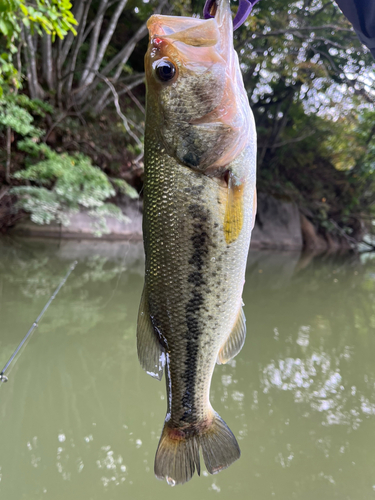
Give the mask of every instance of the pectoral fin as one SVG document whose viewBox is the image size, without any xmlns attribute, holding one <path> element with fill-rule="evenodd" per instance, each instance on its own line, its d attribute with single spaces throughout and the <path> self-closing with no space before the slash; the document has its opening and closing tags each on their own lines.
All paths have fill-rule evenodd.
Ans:
<svg viewBox="0 0 375 500">
<path fill-rule="evenodd" d="M 239 181 L 232 172 L 229 172 L 228 185 L 228 192 L 224 223 L 224 230 L 226 243 L 229 244 L 235 241 L 238 237 L 241 231 L 243 224 L 243 204 L 244 184 Z"/>
<path fill-rule="evenodd" d="M 243 346 L 245 341 L 246 335 L 246 319 L 242 307 L 241 307 L 236 323 L 232 331 L 220 350 L 217 359 L 217 364 L 225 364 L 233 358 L 239 353 Z"/>
<path fill-rule="evenodd" d="M 142 367 L 148 374 L 157 379 L 161 380 L 166 359 L 164 351 L 155 332 L 154 328 L 152 324 L 149 309 L 146 287 L 145 286 L 143 291 L 138 315 L 137 330 L 137 348 L 139 360 Z"/>
</svg>

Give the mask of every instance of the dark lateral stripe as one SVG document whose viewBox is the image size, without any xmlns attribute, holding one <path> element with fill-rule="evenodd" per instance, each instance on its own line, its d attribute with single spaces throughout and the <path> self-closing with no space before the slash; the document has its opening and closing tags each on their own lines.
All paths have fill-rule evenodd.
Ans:
<svg viewBox="0 0 375 500">
<path fill-rule="evenodd" d="M 191 238 L 193 253 L 189 263 L 193 269 L 188 278 L 188 282 L 193 285 L 190 298 L 186 306 L 185 315 L 187 330 L 186 339 L 187 343 L 186 347 L 185 370 L 183 375 L 184 387 L 184 393 L 181 400 L 184 412 L 181 418 L 184 422 L 191 422 L 196 414 L 195 395 L 197 372 L 197 362 L 199 346 L 200 346 L 199 339 L 202 333 L 202 326 L 200 320 L 200 311 L 204 302 L 202 287 L 205 283 L 204 269 L 208 256 L 209 228 L 209 212 L 202 206 L 198 204 L 193 204 L 188 207 L 189 213 L 193 220 L 192 226 L 194 231 Z"/>
</svg>

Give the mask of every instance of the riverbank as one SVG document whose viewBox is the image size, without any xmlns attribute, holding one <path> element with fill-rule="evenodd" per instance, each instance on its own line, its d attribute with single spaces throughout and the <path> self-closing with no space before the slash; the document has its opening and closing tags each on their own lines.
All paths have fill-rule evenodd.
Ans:
<svg viewBox="0 0 375 500">
<path fill-rule="evenodd" d="M 346 237 L 336 234 L 319 231 L 310 219 L 301 213 L 296 203 L 278 199 L 266 193 L 258 193 L 258 209 L 255 226 L 252 235 L 251 248 L 259 250 L 299 251 L 306 250 L 319 253 L 345 251 L 352 249 L 354 245 L 350 244 Z M 103 234 L 98 238 L 95 233 L 94 219 L 86 213 L 82 212 L 70 215 L 70 222 L 67 227 L 53 222 L 48 225 L 39 225 L 32 222 L 26 217 L 18 221 L 9 229 L 9 233 L 17 236 L 105 241 L 142 240 L 142 204 L 140 200 L 136 200 L 123 207 L 123 211 L 129 221 L 123 222 L 111 217 L 106 218 L 108 232 Z"/>
</svg>

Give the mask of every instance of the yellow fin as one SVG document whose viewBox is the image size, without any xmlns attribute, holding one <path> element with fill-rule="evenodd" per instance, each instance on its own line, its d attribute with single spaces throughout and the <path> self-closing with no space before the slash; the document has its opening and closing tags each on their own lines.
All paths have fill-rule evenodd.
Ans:
<svg viewBox="0 0 375 500">
<path fill-rule="evenodd" d="M 243 346 L 245 341 L 246 335 L 246 319 L 242 307 L 241 308 L 237 320 L 232 331 L 221 348 L 218 355 L 217 362 L 219 364 L 225 364 L 233 358 L 239 353 Z"/>
<path fill-rule="evenodd" d="M 229 173 L 228 188 L 228 193 L 224 221 L 224 230 L 226 242 L 228 244 L 233 243 L 238 237 L 241 231 L 243 224 L 243 200 L 244 184 L 238 181 L 232 172 Z"/>
<path fill-rule="evenodd" d="M 164 350 L 161 345 L 153 327 L 150 317 L 146 287 L 144 287 L 138 314 L 137 329 L 137 348 L 139 360 L 142 367 L 148 374 L 157 379 L 161 380 L 166 359 Z"/>
</svg>

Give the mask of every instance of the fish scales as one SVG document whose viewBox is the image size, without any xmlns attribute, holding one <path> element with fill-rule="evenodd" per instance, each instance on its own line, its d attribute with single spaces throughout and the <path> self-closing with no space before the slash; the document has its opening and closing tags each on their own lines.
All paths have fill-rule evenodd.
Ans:
<svg viewBox="0 0 375 500">
<path fill-rule="evenodd" d="M 163 149 L 155 139 L 155 145 L 147 150 L 144 204 L 145 221 L 144 230 L 146 258 L 146 284 L 148 292 L 150 312 L 154 325 L 162 333 L 164 342 L 170 353 L 170 371 L 172 383 L 172 399 L 171 418 L 173 423 L 197 421 L 206 417 L 209 409 L 209 386 L 218 351 L 235 322 L 236 314 L 242 306 L 241 296 L 246 260 L 238 258 L 247 250 L 249 243 L 252 212 L 245 209 L 246 216 L 244 224 L 245 229 L 234 244 L 227 245 L 222 229 L 225 209 L 220 192 L 222 188 L 212 179 L 190 170 L 165 155 Z M 250 204 L 251 196 L 244 195 L 245 200 Z M 211 209 L 218 205 L 219 210 Z M 253 183 L 249 182 L 249 190 Z"/>
<path fill-rule="evenodd" d="M 205 21 L 154 15 L 149 21 L 150 45 L 145 61 L 147 89 L 146 110 L 144 201 L 143 231 L 146 260 L 145 284 L 138 319 L 137 342 L 139 358 L 144 370 L 160 380 L 165 366 L 168 401 L 167 415 L 155 460 L 155 474 L 173 484 L 187 482 L 196 470 L 200 472 L 199 453 L 201 448 L 208 472 L 214 473 L 228 466 L 239 457 L 240 451 L 235 437 L 222 419 L 213 409 L 209 400 L 210 385 L 215 363 L 227 361 L 239 352 L 244 341 L 246 329 L 242 308 L 242 295 L 247 255 L 255 214 L 255 173 L 256 135 L 252 116 L 239 72 L 238 60 L 233 54 L 231 25 L 230 9 L 227 0 L 218 0 L 218 12 L 215 20 Z M 186 23 L 199 37 L 192 42 L 191 31 L 185 30 Z M 188 62 L 198 56 L 193 65 Z"/>
</svg>

